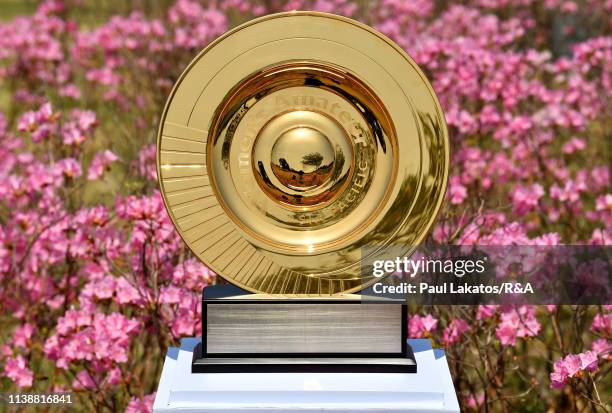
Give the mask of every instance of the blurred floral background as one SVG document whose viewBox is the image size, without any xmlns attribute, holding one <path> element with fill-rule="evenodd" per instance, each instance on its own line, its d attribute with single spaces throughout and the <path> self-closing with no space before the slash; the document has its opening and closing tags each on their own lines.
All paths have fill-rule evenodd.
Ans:
<svg viewBox="0 0 612 413">
<path fill-rule="evenodd" d="M 611 137 L 610 91 L 612 87 L 612 2 L 608 0 L 463 0 L 459 2 L 434 0 L 242 0 L 36 1 L 0 0 L 0 359 L 0 391 L 48 392 L 73 391 L 75 411 L 150 411 L 167 346 L 177 344 L 180 337 L 200 334 L 200 295 L 202 286 L 215 282 L 215 275 L 190 255 L 168 219 L 157 189 L 155 166 L 156 129 L 165 99 L 182 69 L 208 42 L 237 24 L 266 13 L 296 9 L 321 10 L 349 16 L 376 27 L 404 47 L 428 75 L 442 103 L 451 132 L 452 168 L 446 204 L 431 240 L 442 243 L 503 245 L 612 244 Z M 412 308 L 410 335 L 429 338 L 445 348 L 462 408 L 467 411 L 610 411 L 612 407 L 612 306 L 465 306 Z"/>
</svg>

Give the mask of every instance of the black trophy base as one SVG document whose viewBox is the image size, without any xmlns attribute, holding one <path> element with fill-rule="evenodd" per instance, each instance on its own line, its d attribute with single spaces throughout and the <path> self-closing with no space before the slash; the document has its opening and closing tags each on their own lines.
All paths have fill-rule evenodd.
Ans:
<svg viewBox="0 0 612 413">
<path fill-rule="evenodd" d="M 406 356 L 396 357 L 269 357 L 247 357 L 243 356 L 235 357 L 203 357 L 201 343 L 195 347 L 192 365 L 192 373 L 417 373 L 417 366 L 413 352 L 408 344 Z"/>
</svg>

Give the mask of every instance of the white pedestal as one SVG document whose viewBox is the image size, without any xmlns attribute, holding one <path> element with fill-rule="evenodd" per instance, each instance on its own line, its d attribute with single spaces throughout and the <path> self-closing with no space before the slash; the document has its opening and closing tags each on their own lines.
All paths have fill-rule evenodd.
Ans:
<svg viewBox="0 0 612 413">
<path fill-rule="evenodd" d="M 443 350 L 433 350 L 428 339 L 409 340 L 417 361 L 418 374 L 398 373 L 191 373 L 192 351 L 200 338 L 187 338 L 182 341 L 180 348 L 170 348 L 166 357 L 154 405 L 153 412 L 201 412 L 212 413 L 250 411 L 261 413 L 302 412 L 379 412 L 392 413 L 420 412 L 424 413 L 443 412 L 459 412 L 459 406 L 445 356 Z"/>
</svg>

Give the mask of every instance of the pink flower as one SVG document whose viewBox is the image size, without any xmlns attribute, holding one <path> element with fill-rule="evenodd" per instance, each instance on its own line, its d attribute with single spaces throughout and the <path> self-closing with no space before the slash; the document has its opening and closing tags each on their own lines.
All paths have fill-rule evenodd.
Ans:
<svg viewBox="0 0 612 413">
<path fill-rule="evenodd" d="M 63 124 L 61 135 L 62 133 L 62 142 L 66 145 L 72 145 L 78 148 L 86 139 L 85 134 L 73 124 L 69 123 L 64 125 Z"/>
<path fill-rule="evenodd" d="M 153 180 L 157 180 L 156 159 L 157 150 L 156 145 L 152 144 L 143 147 L 140 151 L 138 157 L 137 165 L 139 173 L 144 177 Z"/>
<path fill-rule="evenodd" d="M 475 395 L 471 394 L 465 399 L 465 403 L 468 407 L 472 409 L 476 409 L 484 403 L 485 396 L 483 391 L 479 392 Z"/>
<path fill-rule="evenodd" d="M 612 194 L 606 194 L 604 195 L 600 195 L 596 200 L 596 211 L 605 211 L 612 212 Z"/>
<path fill-rule="evenodd" d="M 436 329 L 438 322 L 439 321 L 429 314 L 423 317 L 418 315 L 411 316 L 409 319 L 409 333 L 411 337 L 416 338 L 424 337 L 428 337 L 431 332 Z"/>
<path fill-rule="evenodd" d="M 514 211 L 517 215 L 521 216 L 535 209 L 538 205 L 538 201 L 545 193 L 541 185 L 536 183 L 529 186 L 516 186 L 512 195 L 512 200 Z"/>
<path fill-rule="evenodd" d="M 562 202 L 577 202 L 580 198 L 580 193 L 586 190 L 584 186 L 572 180 L 568 180 L 565 184 L 563 188 L 560 187 L 556 184 L 552 185 L 550 189 L 550 195 L 552 199 L 558 200 Z"/>
<path fill-rule="evenodd" d="M 125 363 L 128 358 L 127 353 L 130 343 L 130 338 L 137 333 L 141 323 L 134 319 L 130 319 L 119 313 L 112 313 L 108 315 L 98 313 L 92 314 L 84 310 L 70 310 L 58 322 L 56 333 L 47 339 L 44 349 L 46 356 L 56 361 L 56 365 L 61 368 L 66 368 L 73 362 L 81 360 L 93 360 L 111 367 L 113 363 Z"/>
<path fill-rule="evenodd" d="M 562 388 L 570 378 L 579 377 L 586 371 L 595 371 L 598 367 L 597 353 L 594 351 L 589 351 L 579 354 L 570 354 L 556 361 L 553 367 L 553 371 L 550 375 L 551 385 L 554 388 Z"/>
<path fill-rule="evenodd" d="M 609 358 L 610 357 L 610 353 L 612 353 L 612 342 L 607 340 L 608 339 L 601 338 L 596 340 L 592 343 L 592 347 L 591 347 L 593 352 L 597 353 L 598 356 Z"/>
<path fill-rule="evenodd" d="M 56 168 L 61 174 L 67 178 L 77 178 L 81 176 L 82 172 L 80 164 L 73 158 L 67 158 L 59 160 L 56 164 Z"/>
<path fill-rule="evenodd" d="M 604 166 L 597 166 L 592 169 L 590 173 L 590 177 L 592 184 L 593 190 L 600 190 L 609 187 L 610 171 L 608 167 Z"/>
<path fill-rule="evenodd" d="M 608 314 L 597 314 L 592 321 L 591 330 L 603 334 L 608 335 L 612 334 L 612 313 Z"/>
<path fill-rule="evenodd" d="M 443 334 L 443 341 L 445 345 L 451 345 L 459 341 L 461 335 L 468 331 L 470 328 L 468 323 L 462 319 L 458 318 L 452 320 L 450 324 L 444 329 Z"/>
<path fill-rule="evenodd" d="M 79 311 L 71 309 L 66 312 L 64 316 L 59 318 L 56 329 L 59 334 L 66 334 L 72 330 L 76 329 L 83 326 L 87 326 L 91 324 L 92 318 L 92 314 L 86 311 Z"/>
<path fill-rule="evenodd" d="M 31 131 L 36 129 L 37 123 L 36 112 L 32 111 L 28 111 L 23 114 L 20 118 L 18 122 L 18 126 L 17 127 L 19 131 Z"/>
<path fill-rule="evenodd" d="M 133 303 L 131 304 L 141 303 L 142 299 L 140 294 L 136 288 L 129 283 L 125 278 L 121 277 L 116 280 L 115 289 L 116 298 L 115 299 L 117 303 L 122 304 L 126 304 Z"/>
<path fill-rule="evenodd" d="M 586 143 L 584 139 L 580 139 L 575 137 L 572 137 L 569 141 L 564 144 L 562 148 L 563 152 L 567 154 L 571 154 L 577 151 L 578 151 L 582 150 L 586 148 Z"/>
<path fill-rule="evenodd" d="M 82 95 L 81 91 L 77 86 L 73 84 L 69 84 L 69 85 L 62 86 L 59 90 L 59 94 L 62 96 L 69 97 L 75 99 L 80 99 Z"/>
<path fill-rule="evenodd" d="M 492 317 L 496 314 L 498 307 L 497 305 L 479 305 L 478 308 L 477 312 L 476 319 L 479 320 Z"/>
<path fill-rule="evenodd" d="M 53 119 L 54 115 L 50 101 L 40 107 L 37 111 L 30 111 L 23 114 L 19 120 L 17 127 L 19 131 L 29 131 L 31 132 L 37 130 L 41 126 Z"/>
<path fill-rule="evenodd" d="M 550 373 L 549 377 L 551 381 L 551 387 L 554 388 L 559 389 L 564 387 L 567 382 L 567 375 L 564 374 L 556 371 L 554 371 Z"/>
<path fill-rule="evenodd" d="M 86 285 L 81 292 L 81 295 L 85 297 L 90 297 L 100 299 L 108 299 L 112 298 L 115 292 L 116 286 L 116 278 L 109 275 L 99 279 L 91 282 Z"/>
<path fill-rule="evenodd" d="M 596 245 L 612 245 L 612 230 L 599 229 L 595 229 L 592 234 L 591 237 L 588 241 L 589 244 Z"/>
<path fill-rule="evenodd" d="M 597 357 L 597 353 L 593 351 L 586 351 L 578 355 L 580 359 L 581 369 L 587 371 L 593 371 L 597 370 L 598 366 L 597 361 L 598 361 Z"/>
<path fill-rule="evenodd" d="M 460 204 L 466 199 L 468 194 L 467 192 L 467 188 L 459 183 L 456 179 L 451 179 L 449 185 L 449 191 L 448 196 L 449 194 L 451 204 Z"/>
<path fill-rule="evenodd" d="M 191 258 L 176 266 L 173 272 L 173 280 L 177 283 L 192 290 L 199 292 L 205 286 L 213 282 L 214 280 L 215 274 L 199 260 Z"/>
<path fill-rule="evenodd" d="M 103 175 L 105 169 L 113 162 L 119 159 L 114 153 L 109 150 L 105 150 L 96 154 L 89 167 L 87 179 L 92 180 L 97 179 Z"/>
<path fill-rule="evenodd" d="M 167 286 L 162 288 L 159 299 L 161 303 L 170 304 L 176 304 L 181 302 L 181 298 L 182 292 L 178 287 L 172 286 Z"/>
<path fill-rule="evenodd" d="M 11 358 L 6 359 L 4 369 L 4 374 L 10 379 L 16 383 L 20 388 L 24 388 L 31 387 L 33 383 L 34 376 L 32 371 L 27 367 L 27 363 L 23 356 L 19 355 Z"/>
<path fill-rule="evenodd" d="M 29 341 L 35 331 L 35 327 L 29 323 L 24 324 L 16 327 L 13 333 L 13 345 L 16 347 L 20 347 L 26 349 Z"/>
<path fill-rule="evenodd" d="M 534 336 L 539 333 L 541 326 L 535 316 L 535 308 L 531 306 L 522 306 L 517 309 L 513 309 L 503 312 L 500 318 L 500 322 L 496 330 L 496 334 L 502 345 L 515 345 L 517 338 Z"/>
<path fill-rule="evenodd" d="M 421 323 L 425 331 L 429 332 L 433 331 L 436 327 L 439 321 L 429 314 L 425 315 L 427 316 L 421 318 Z"/>
<path fill-rule="evenodd" d="M 104 386 L 114 386 L 120 384 L 122 381 L 122 373 L 120 368 L 116 367 L 109 371 L 104 380 Z"/>
<path fill-rule="evenodd" d="M 194 312 L 190 311 L 181 310 L 179 309 L 174 320 L 172 322 L 171 327 L 173 335 L 179 337 L 190 336 L 194 334 L 195 330 L 195 325 L 201 323 L 195 323 L 194 321 L 196 318 Z"/>
<path fill-rule="evenodd" d="M 516 336 L 517 338 L 516 332 L 513 327 L 508 324 L 504 324 L 497 327 L 496 331 L 496 335 L 500 341 L 502 345 L 516 345 Z"/>
<path fill-rule="evenodd" d="M 155 392 L 145 396 L 141 399 L 136 397 L 132 397 L 124 413 L 150 413 L 153 407 L 153 403 L 155 399 Z"/>
<path fill-rule="evenodd" d="M 579 355 L 571 354 L 564 358 L 563 363 L 566 372 L 569 377 L 573 377 L 580 372 L 582 368 L 582 364 L 581 359 Z"/>
<path fill-rule="evenodd" d="M 72 386 L 75 390 L 92 389 L 96 388 L 96 385 L 93 379 L 87 370 L 81 370 L 76 376 L 72 383 Z"/>
<path fill-rule="evenodd" d="M 103 68 L 97 69 L 92 69 L 87 72 L 86 76 L 87 80 L 98 83 L 105 86 L 117 85 L 121 80 L 121 78 L 118 74 L 114 73 L 110 67 Z"/>
<path fill-rule="evenodd" d="M 76 123 L 79 129 L 83 131 L 91 131 L 98 122 L 95 112 L 88 110 L 82 110 L 76 109 L 72 111 L 71 116 Z"/>
<path fill-rule="evenodd" d="M 9 345 L 5 344 L 4 344 L 0 346 L 0 358 L 9 357 L 13 354 L 13 351 Z"/>
</svg>

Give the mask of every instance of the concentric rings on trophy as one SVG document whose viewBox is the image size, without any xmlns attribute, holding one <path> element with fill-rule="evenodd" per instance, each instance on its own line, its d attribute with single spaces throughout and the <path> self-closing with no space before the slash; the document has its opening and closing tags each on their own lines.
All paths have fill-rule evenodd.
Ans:
<svg viewBox="0 0 612 413">
<path fill-rule="evenodd" d="M 298 12 L 270 16 L 242 26 L 216 40 L 192 62 L 176 84 L 164 111 L 158 141 L 158 163 L 161 189 L 168 212 L 187 245 L 205 263 L 227 280 L 250 291 L 283 294 L 332 294 L 357 291 L 373 281 L 361 277 L 362 247 L 403 243 L 407 253 L 422 240 L 433 223 L 445 192 L 448 169 L 448 141 L 444 118 L 433 90 L 418 67 L 399 47 L 380 34 L 355 21 L 322 13 Z"/>
<path fill-rule="evenodd" d="M 290 249 L 306 251 L 310 244 L 302 237 L 278 233 L 277 227 L 311 233 L 339 222 L 357 207 L 368 208 L 373 212 L 390 187 L 392 175 L 393 150 L 397 145 L 392 126 L 384 116 L 379 120 L 370 108 L 378 102 L 368 100 L 368 91 L 347 73 L 342 73 L 330 65 L 319 67 L 313 63 L 302 62 L 277 65 L 241 82 L 214 117 L 218 121 L 210 128 L 209 139 L 211 174 L 219 196 L 224 202 L 237 225 L 244 226 L 264 243 L 275 242 Z M 375 181 L 378 185 L 377 202 L 361 205 L 363 198 Z M 337 240 L 337 234 L 331 233 L 321 243 Z M 384 114 L 382 105 L 377 113 Z"/>
</svg>

